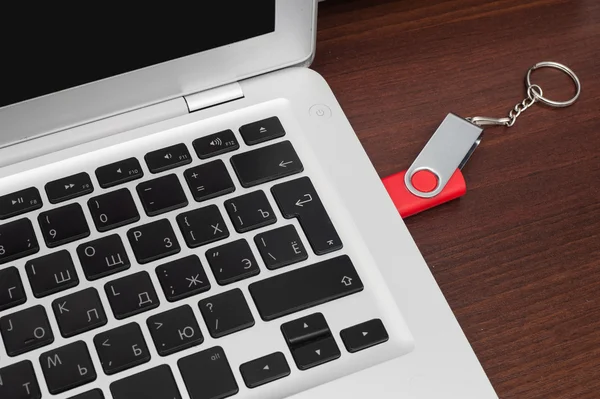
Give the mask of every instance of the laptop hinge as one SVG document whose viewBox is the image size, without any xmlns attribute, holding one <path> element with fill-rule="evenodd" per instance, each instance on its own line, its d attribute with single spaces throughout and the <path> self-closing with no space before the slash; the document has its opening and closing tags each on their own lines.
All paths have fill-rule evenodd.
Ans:
<svg viewBox="0 0 600 399">
<path fill-rule="evenodd" d="M 200 110 L 223 104 L 232 101 L 244 98 L 244 95 L 240 84 L 236 82 L 221 86 L 211 89 L 191 94 L 184 97 L 190 113 Z"/>
</svg>

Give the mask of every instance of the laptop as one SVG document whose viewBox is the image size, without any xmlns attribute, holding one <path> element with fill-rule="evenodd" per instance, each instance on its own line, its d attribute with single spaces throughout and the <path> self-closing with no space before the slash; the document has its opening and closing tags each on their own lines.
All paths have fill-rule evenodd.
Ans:
<svg viewBox="0 0 600 399">
<path fill-rule="evenodd" d="M 88 399 L 347 398 L 495 398 L 496 394 L 326 81 L 308 68 L 315 53 L 317 2 L 309 0 L 263 0 L 250 2 L 220 2 L 187 10 L 169 4 L 132 15 L 116 9 L 87 11 L 49 12 L 28 23 L 29 34 L 7 44 L 3 52 L 3 89 L 0 95 L 0 393 L 1 399 L 68 398 Z M 12 21 L 23 25 L 25 14 L 15 14 Z"/>
</svg>

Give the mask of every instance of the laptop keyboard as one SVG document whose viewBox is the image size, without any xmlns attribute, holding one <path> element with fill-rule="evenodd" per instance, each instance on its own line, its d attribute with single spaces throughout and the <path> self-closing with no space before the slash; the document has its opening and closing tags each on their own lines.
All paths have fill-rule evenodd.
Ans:
<svg viewBox="0 0 600 399">
<path fill-rule="evenodd" d="M 364 285 L 350 257 L 342 252 L 343 243 L 309 175 L 295 176 L 305 169 L 277 116 L 241 126 L 239 132 L 246 146 L 242 148 L 234 130 L 225 130 L 193 140 L 191 154 L 187 144 L 179 143 L 150 151 L 141 159 L 131 157 L 105 165 L 96 165 L 94 182 L 88 173 L 80 172 L 45 183 L 44 188 L 26 187 L 0 197 L 0 270 L 0 335 L 8 358 L 0 359 L 0 394 L 1 398 L 37 399 L 46 391 L 53 395 L 90 385 L 78 398 L 98 399 L 110 394 L 106 387 L 104 393 L 91 383 L 102 373 L 111 376 L 139 367 L 139 372 L 111 380 L 110 393 L 115 399 L 225 398 L 240 393 L 240 383 L 253 390 L 280 380 L 299 370 L 306 370 L 339 359 L 341 351 L 325 317 L 319 312 L 282 324 L 273 320 L 363 291 Z M 217 340 L 236 334 L 269 321 L 287 346 L 295 364 L 292 368 L 280 350 L 238 365 L 228 361 L 226 346 L 203 347 L 206 334 Z M 349 326 L 341 336 L 349 354 L 389 340 L 382 321 L 364 320 L 364 328 Z M 177 362 L 178 371 L 165 364 L 146 369 L 140 367 L 151 360 L 154 352 L 163 359 L 187 351 Z M 20 357 L 41 347 L 37 365 Z M 285 270 L 314 256 L 329 255 L 325 259 Z M 25 283 L 35 298 L 49 298 L 29 306 Z M 279 215 L 299 223 L 274 227 Z M 209 276 L 226 289 L 213 292 Z M 197 312 L 182 300 L 196 297 Z M 93 343 L 80 339 L 82 334 L 93 332 Z M 181 306 L 163 308 L 161 298 Z M 82 281 L 92 282 L 86 289 L 76 289 Z M 181 256 L 182 248 L 193 249 L 192 255 Z M 145 313 L 145 323 L 130 318 Z M 251 308 L 255 308 L 262 320 L 255 320 Z M 236 194 L 236 185 L 250 189 Z M 183 387 L 177 383 L 173 373 L 181 376 Z M 54 345 L 57 336 L 69 339 Z M 75 242 L 74 252 L 63 247 Z M 102 369 L 97 369 L 92 359 L 98 359 Z M 121 186 L 127 183 L 135 184 L 134 189 Z M 166 215 L 176 215 L 174 224 Z M 145 175 L 142 161 L 150 173 Z M 227 161 L 235 175 L 228 172 Z"/>
</svg>

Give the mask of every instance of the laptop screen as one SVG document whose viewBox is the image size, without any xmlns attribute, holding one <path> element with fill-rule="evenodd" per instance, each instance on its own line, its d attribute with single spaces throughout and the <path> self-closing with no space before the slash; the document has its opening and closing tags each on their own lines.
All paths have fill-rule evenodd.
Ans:
<svg viewBox="0 0 600 399">
<path fill-rule="evenodd" d="M 172 2 L 162 3 L 145 3 L 139 9 L 127 12 L 120 9 L 98 10 L 86 3 L 80 9 L 54 10 L 51 15 L 39 11 L 36 18 L 28 9 L 11 15 L 9 24 L 0 24 L 0 37 L 11 39 L 3 41 L 0 69 L 0 107 L 37 97 L 175 59 L 270 33 L 275 31 L 275 0 L 222 0 L 209 2 L 202 0 L 188 10 L 184 9 L 189 3 Z"/>
</svg>

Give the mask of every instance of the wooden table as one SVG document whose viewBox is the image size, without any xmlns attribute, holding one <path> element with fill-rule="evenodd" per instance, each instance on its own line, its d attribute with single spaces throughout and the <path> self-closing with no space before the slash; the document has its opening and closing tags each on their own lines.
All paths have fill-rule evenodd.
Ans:
<svg viewBox="0 0 600 399">
<path fill-rule="evenodd" d="M 451 0 L 328 0 L 320 5 L 317 53 L 313 66 L 330 84 L 381 177 L 406 169 L 448 112 L 464 115 L 504 116 L 525 95 L 523 79 L 528 68 L 539 61 L 552 60 L 567 64 L 579 75 L 584 89 L 578 102 L 570 108 L 552 109 L 537 105 L 524 112 L 512 128 L 491 127 L 464 170 L 469 193 L 461 199 L 413 217 L 406 222 L 500 398 L 600 398 L 600 0 Z M 532 77 L 550 98 L 568 99 L 574 91 L 570 79 L 555 70 L 538 70 Z"/>
</svg>

